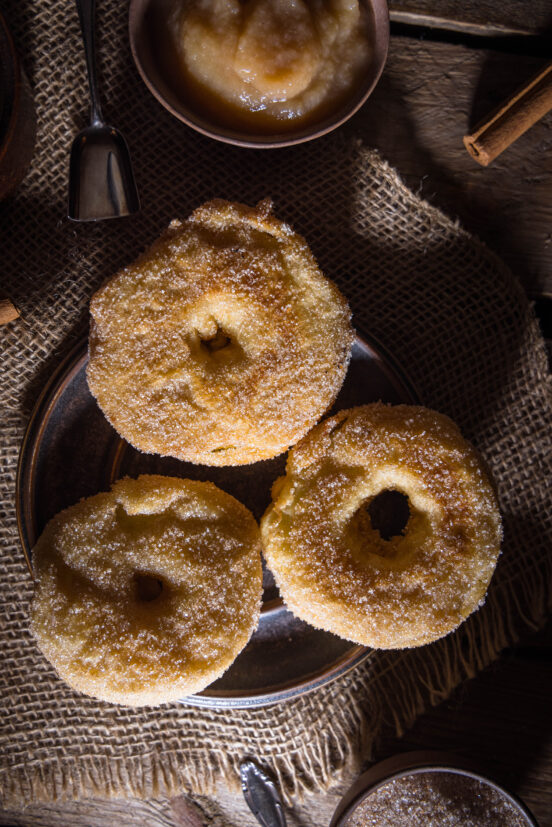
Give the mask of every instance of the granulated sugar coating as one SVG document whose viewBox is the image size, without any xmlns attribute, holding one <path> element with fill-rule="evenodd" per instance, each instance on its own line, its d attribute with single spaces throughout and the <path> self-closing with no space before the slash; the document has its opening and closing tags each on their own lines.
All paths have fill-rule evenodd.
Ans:
<svg viewBox="0 0 552 827">
<path fill-rule="evenodd" d="M 92 296 L 88 383 L 106 417 L 122 436 L 140 450 L 208 465 L 239 465 L 273 457 L 298 441 L 332 404 L 345 378 L 353 340 L 349 308 L 336 287 L 321 273 L 304 239 L 270 214 L 270 202 L 263 202 L 255 209 L 222 201 L 212 201 L 196 210 L 186 222 L 175 221 L 152 247 Z"/>
<path fill-rule="evenodd" d="M 344 827 L 528 827 L 528 821 L 511 802 L 490 785 L 465 775 L 449 772 L 426 772 L 404 776 L 392 780 L 369 795 L 355 810 Z"/>
<path fill-rule="evenodd" d="M 311 624 L 368 647 L 399 648 L 423 645 L 451 632 L 482 603 L 496 564 L 501 542 L 501 519 L 494 491 L 478 453 L 465 441 L 456 425 L 446 416 L 419 406 L 372 404 L 341 412 L 319 424 L 289 453 L 285 476 L 276 482 L 272 492 L 273 502 L 260 523 L 265 556 L 290 611 Z M 373 524 L 369 508 L 383 491 L 397 492 L 408 500 L 408 521 L 401 532 L 386 539 Z"/>
<path fill-rule="evenodd" d="M 223 673 L 247 643 L 258 622 L 262 589 L 262 576 L 259 529 L 252 515 L 240 502 L 210 483 L 144 474 L 136 480 L 126 478 L 114 484 L 111 492 L 94 495 L 61 512 L 49 522 L 32 552 L 36 578 L 31 626 L 42 652 L 68 684 L 79 691 L 109 702 L 136 706 L 160 704 L 200 691 Z"/>
</svg>

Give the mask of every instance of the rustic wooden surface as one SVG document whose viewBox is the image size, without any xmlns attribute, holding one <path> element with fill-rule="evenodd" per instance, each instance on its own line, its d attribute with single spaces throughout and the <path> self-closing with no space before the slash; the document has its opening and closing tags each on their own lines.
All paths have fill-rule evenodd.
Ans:
<svg viewBox="0 0 552 827">
<path fill-rule="evenodd" d="M 381 80 L 372 97 L 345 128 L 376 148 L 401 174 L 410 187 L 477 235 L 507 262 L 523 283 L 529 295 L 552 294 L 552 112 L 537 123 L 488 167 L 483 168 L 473 160 L 463 146 L 462 138 L 480 120 L 546 64 L 547 59 L 404 37 L 392 37 L 388 62 Z"/>
<path fill-rule="evenodd" d="M 478 235 L 510 264 L 531 296 L 552 294 L 552 117 L 544 118 L 487 169 L 480 168 L 463 149 L 462 136 L 484 115 L 544 65 L 544 58 L 398 36 L 392 38 L 388 66 L 372 99 L 345 128 L 379 150 L 400 171 L 407 184 Z M 481 760 L 491 774 L 522 797 L 533 810 L 542 827 L 552 827 L 552 715 L 552 626 L 547 631 L 509 652 L 485 672 L 458 689 L 450 700 L 423 716 L 401 740 L 388 731 L 375 753 L 376 760 L 409 749 L 446 749 Z M 0 810 L 0 825 L 55 825 L 61 827 L 166 826 L 179 827 L 252 827 L 255 823 L 239 795 L 220 788 L 216 796 L 154 801 L 88 801 L 25 807 L 25 801 L 17 811 Z M 461 4 L 464 28 L 488 26 L 543 34 L 552 15 L 550 0 L 533 0 L 529 15 L 526 2 L 483 0 Z M 287 816 L 290 827 L 324 827 L 354 775 L 349 770 L 330 792 L 317 794 L 292 809 Z M 459 4 L 453 1 L 393 0 L 390 5 L 393 19 L 416 12 L 418 20 L 448 18 L 456 27 Z"/>
<path fill-rule="evenodd" d="M 426 714 L 399 740 L 388 735 L 379 746 L 377 757 L 384 758 L 401 751 L 431 749 L 450 751 L 478 764 L 491 777 L 522 798 L 532 811 L 541 827 L 552 827 L 552 622 L 543 632 L 526 638 L 521 644 L 503 653 L 500 659 L 477 677 L 461 686 L 448 701 Z"/>
<path fill-rule="evenodd" d="M 391 20 L 491 36 L 516 34 L 527 35 L 542 35 L 549 34 L 552 27 L 552 5 L 549 0 L 506 0 L 502 2 L 495 0 L 435 0 L 388 0 Z"/>
</svg>

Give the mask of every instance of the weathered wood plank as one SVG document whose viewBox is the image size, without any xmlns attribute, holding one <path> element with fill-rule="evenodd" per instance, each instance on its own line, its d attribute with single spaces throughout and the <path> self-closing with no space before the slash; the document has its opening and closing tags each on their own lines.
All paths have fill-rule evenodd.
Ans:
<svg viewBox="0 0 552 827">
<path fill-rule="evenodd" d="M 549 35 L 552 25 L 552 6 L 549 0 L 506 0 L 500 3 L 495 0 L 431 0 L 389 0 L 390 17 L 392 21 L 464 32 L 487 36 L 522 35 Z"/>
<path fill-rule="evenodd" d="M 73 827 L 87 827 L 92 824 L 96 827 L 131 827 L 182 827 L 173 818 L 168 801 L 159 801 L 87 800 L 78 802 L 68 802 L 56 804 L 33 805 L 21 811 L 12 810 L 0 811 L 0 825 L 13 825 L 13 827 Z"/>
<path fill-rule="evenodd" d="M 450 699 L 420 718 L 411 730 L 400 739 L 388 736 L 380 743 L 377 758 L 382 759 L 401 751 L 432 749 L 452 752 L 474 762 L 492 777 L 522 798 L 535 816 L 540 827 L 552 827 L 552 736 L 550 726 L 550 699 L 552 695 L 552 622 L 538 635 L 524 641 L 522 645 L 505 653 L 501 659 L 475 678 L 458 688 Z"/>
<path fill-rule="evenodd" d="M 197 796 L 193 802 L 183 796 L 169 800 L 150 801 L 130 800 L 90 800 L 44 805 L 32 805 L 23 810 L 0 810 L 0 825 L 7 827 L 79 827 L 150 827 L 257 827 L 257 822 L 249 810 L 240 792 L 227 790 L 221 787 L 213 798 Z M 354 779 L 349 771 L 330 793 L 317 793 L 301 803 L 286 809 L 287 827 L 326 827 L 341 797 Z"/>
<path fill-rule="evenodd" d="M 408 185 L 477 235 L 508 263 L 531 295 L 552 294 L 552 113 L 543 118 L 486 169 L 475 163 L 463 146 L 462 137 L 484 116 L 546 64 L 544 59 L 468 48 L 460 45 L 392 37 L 388 62 L 381 80 L 373 95 L 346 128 L 380 151 L 385 158 L 399 170 Z"/>
</svg>

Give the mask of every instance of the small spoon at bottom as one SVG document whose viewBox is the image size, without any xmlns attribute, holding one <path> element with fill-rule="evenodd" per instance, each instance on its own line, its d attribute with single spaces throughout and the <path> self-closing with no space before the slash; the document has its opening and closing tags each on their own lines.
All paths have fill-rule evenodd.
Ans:
<svg viewBox="0 0 552 827">
<path fill-rule="evenodd" d="M 250 809 L 259 823 L 264 827 L 286 827 L 286 820 L 280 796 L 277 788 L 273 781 L 264 773 L 256 763 L 248 759 L 240 764 L 240 772 L 243 795 Z"/>
</svg>

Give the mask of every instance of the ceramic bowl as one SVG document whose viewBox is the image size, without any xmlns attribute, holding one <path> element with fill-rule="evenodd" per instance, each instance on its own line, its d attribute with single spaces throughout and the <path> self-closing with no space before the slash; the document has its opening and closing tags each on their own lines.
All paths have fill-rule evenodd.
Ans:
<svg viewBox="0 0 552 827">
<path fill-rule="evenodd" d="M 130 0 L 129 15 L 129 32 L 132 55 L 144 83 L 165 108 L 180 120 L 200 133 L 220 141 L 241 146 L 259 148 L 270 148 L 295 145 L 327 134 L 348 120 L 365 102 L 378 82 L 386 61 L 389 39 L 389 14 L 386 0 L 360 0 L 367 4 L 371 20 L 372 38 L 372 57 L 367 71 L 359 84 L 354 87 L 349 98 L 342 105 L 329 115 L 308 125 L 298 125 L 294 131 L 287 130 L 280 133 L 263 134 L 235 129 L 208 119 L 204 114 L 194 110 L 190 104 L 169 85 L 165 79 L 154 34 L 158 16 L 171 0 Z"/>
</svg>

